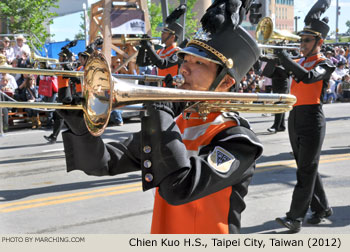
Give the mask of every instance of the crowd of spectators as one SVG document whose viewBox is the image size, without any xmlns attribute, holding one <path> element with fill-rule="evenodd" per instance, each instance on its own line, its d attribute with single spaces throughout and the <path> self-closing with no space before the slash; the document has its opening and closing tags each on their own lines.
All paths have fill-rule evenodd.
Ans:
<svg viewBox="0 0 350 252">
<path fill-rule="evenodd" d="M 0 89 L 3 93 L 0 98 L 5 101 L 14 100 L 24 102 L 37 102 L 46 101 L 54 102 L 57 94 L 57 89 L 52 88 L 49 94 L 42 94 L 39 87 L 43 81 L 44 76 L 19 73 L 8 74 L 4 72 L 0 72 Z M 21 68 L 34 68 L 34 63 L 31 57 L 31 49 L 26 43 L 26 38 L 22 35 L 14 36 L 14 40 L 10 40 L 8 37 L 0 38 L 0 65 L 3 66 Z M 27 113 L 26 120 L 31 123 L 33 129 L 40 128 L 42 124 L 41 123 L 38 109 L 26 109 L 23 111 Z M 7 132 L 9 127 L 8 122 L 8 116 L 9 112 L 16 112 L 19 110 L 15 108 L 2 108 L 3 120 L 3 131 Z M 48 116 L 47 115 L 48 120 L 47 125 L 51 125 L 51 117 L 52 112 L 47 112 Z M 46 68 L 47 63 L 39 64 L 39 68 L 44 69 Z M 54 79 L 51 83 L 55 83 Z M 53 76 L 53 79 L 58 77 Z"/>
<path fill-rule="evenodd" d="M 17 73 L 11 74 L 0 72 L 0 89 L 5 95 L 0 96 L 1 100 L 9 101 L 11 98 L 17 101 L 38 102 L 55 102 L 57 97 L 58 88 L 52 88 L 49 94 L 45 95 L 40 92 L 42 83 L 47 82 L 48 76 L 41 76 Z M 14 67 L 19 68 L 33 68 L 34 64 L 30 47 L 26 43 L 26 38 L 22 35 L 17 35 L 12 41 L 7 37 L 0 38 L 0 66 Z M 118 67 L 122 64 L 123 59 L 120 55 L 112 57 L 111 72 L 115 74 L 138 74 L 138 68 L 134 61 L 130 62 L 116 71 Z M 33 129 L 40 128 L 41 126 L 41 122 L 38 114 L 38 110 L 34 109 L 24 109 L 27 113 Z M 122 111 L 118 110 L 112 110 L 109 124 L 114 125 L 123 125 Z M 77 56 L 73 54 L 72 58 L 72 62 L 77 61 L 72 66 L 72 70 L 83 71 L 83 61 L 80 56 L 86 52 L 82 52 L 78 54 L 78 60 L 76 61 Z M 8 132 L 8 113 L 18 111 L 14 108 L 10 109 L 6 108 L 2 108 L 3 120 L 3 131 Z M 47 113 L 47 121 L 46 125 L 49 129 L 54 124 L 53 115 L 52 111 Z M 136 51 L 135 47 L 129 46 L 124 50 L 131 55 Z M 49 69 L 52 67 L 42 62 L 36 66 L 42 69 Z M 57 83 L 57 77 L 55 76 L 49 78 L 52 83 Z M 53 68 L 58 66 L 52 65 Z"/>
</svg>

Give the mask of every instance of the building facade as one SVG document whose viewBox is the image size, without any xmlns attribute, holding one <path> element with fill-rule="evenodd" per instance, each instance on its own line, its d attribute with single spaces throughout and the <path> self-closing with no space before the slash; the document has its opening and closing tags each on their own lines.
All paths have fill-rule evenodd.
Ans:
<svg viewBox="0 0 350 252">
<path fill-rule="evenodd" d="M 269 8 L 270 17 L 273 19 L 275 26 L 276 29 L 281 30 L 286 30 L 290 32 L 294 32 L 295 30 L 294 6 L 294 0 L 268 0 L 270 1 Z"/>
</svg>

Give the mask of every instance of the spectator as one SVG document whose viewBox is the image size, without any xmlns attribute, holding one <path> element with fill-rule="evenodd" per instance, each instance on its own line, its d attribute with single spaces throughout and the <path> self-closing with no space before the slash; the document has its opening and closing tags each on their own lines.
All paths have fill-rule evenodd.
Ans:
<svg viewBox="0 0 350 252">
<path fill-rule="evenodd" d="M 348 69 L 345 68 L 345 64 L 342 62 L 338 62 L 337 66 L 334 72 L 335 74 L 336 81 L 335 86 L 335 90 L 337 90 L 337 87 L 338 85 L 341 81 L 343 76 L 348 73 Z"/>
<path fill-rule="evenodd" d="M 5 73 L 0 73 L 0 79 L 6 78 L 6 79 L 8 83 L 7 84 L 7 91 L 12 92 L 10 93 L 15 93 L 15 90 L 18 88 L 17 83 L 15 79 L 12 75 Z"/>
<path fill-rule="evenodd" d="M 347 61 L 344 55 L 345 55 L 345 50 L 343 48 L 339 48 L 338 53 L 338 55 L 336 57 L 337 60 L 345 65 L 347 64 Z"/>
<path fill-rule="evenodd" d="M 11 42 L 9 38 L 5 36 L 3 41 L 5 46 L 7 62 L 8 64 L 12 64 L 12 61 L 15 59 L 15 55 L 13 47 L 10 45 L 10 41 Z"/>
<path fill-rule="evenodd" d="M 330 59 L 333 63 L 335 65 L 337 65 L 339 61 L 334 57 L 333 58 L 333 54 L 332 51 L 326 51 L 325 54 L 326 57 Z"/>
<path fill-rule="evenodd" d="M 255 71 L 254 73 L 254 68 L 251 68 L 247 74 L 247 79 L 248 85 L 250 84 L 255 80 L 256 76 Z"/>
<path fill-rule="evenodd" d="M 26 40 L 23 35 L 18 35 L 16 38 L 16 45 L 14 47 L 14 54 L 17 59 L 18 59 L 22 58 L 22 54 L 25 53 L 26 53 L 27 56 L 29 56 L 31 51 L 28 45 L 24 43 L 26 42 Z"/>
<path fill-rule="evenodd" d="M 26 78 L 19 88 L 19 89 L 23 89 L 24 97 L 27 102 L 33 102 L 40 101 L 40 100 L 36 86 L 36 78 L 32 75 L 30 75 L 30 76 Z M 32 129 L 42 128 L 41 127 L 41 122 L 39 116 L 38 110 L 32 109 L 28 109 L 26 108 L 25 110 L 30 118 L 30 119 L 32 123 Z"/>
<path fill-rule="evenodd" d="M 332 103 L 337 100 L 337 96 L 335 86 L 336 88 L 336 82 L 334 78 L 336 78 L 337 75 L 333 72 L 329 81 L 327 89 L 325 92 L 324 97 L 324 103 Z"/>
<path fill-rule="evenodd" d="M 350 100 L 350 76 L 349 74 L 345 74 L 343 78 L 341 83 L 338 86 L 338 90 L 337 90 L 340 97 L 340 101 L 345 102 L 349 102 Z"/>
<path fill-rule="evenodd" d="M 22 76 L 22 74 L 18 73 L 14 73 L 10 75 L 14 76 L 17 83 L 18 85 L 18 82 Z M 15 58 L 11 63 L 12 67 L 18 67 L 18 59 Z M 22 84 L 23 79 L 22 77 L 22 81 L 20 81 Z"/>
<path fill-rule="evenodd" d="M 244 76 L 243 77 L 240 83 L 243 91 L 245 93 L 249 92 L 248 91 L 248 86 L 247 77 L 246 75 Z"/>
<path fill-rule="evenodd" d="M 21 68 L 32 68 L 30 61 L 29 54 L 27 52 L 23 51 L 22 50 L 21 57 L 17 58 L 18 62 L 18 67 Z"/>
<path fill-rule="evenodd" d="M 7 75 L 3 74 L 2 75 L 2 76 L 0 80 L 0 90 L 4 92 L 12 92 L 14 91 L 10 85 L 9 83 L 9 79 Z"/>
<path fill-rule="evenodd" d="M 111 67 L 112 73 L 119 74 L 129 74 L 129 71 L 127 67 L 125 66 L 124 66 L 120 69 L 118 71 L 116 70 L 120 67 L 121 63 L 121 59 L 120 56 L 113 56 L 111 62 Z"/>
<path fill-rule="evenodd" d="M 6 52 L 5 46 L 3 42 L 1 40 L 0 43 L 0 65 L 7 65 Z"/>
</svg>

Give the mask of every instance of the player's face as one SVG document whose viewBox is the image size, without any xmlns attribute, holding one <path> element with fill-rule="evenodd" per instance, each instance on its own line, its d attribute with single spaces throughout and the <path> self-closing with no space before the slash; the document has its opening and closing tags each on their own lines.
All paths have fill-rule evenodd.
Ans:
<svg viewBox="0 0 350 252">
<path fill-rule="evenodd" d="M 184 60 L 180 68 L 180 74 L 182 74 L 186 82 L 179 88 L 189 90 L 208 91 L 211 85 L 216 77 L 218 65 L 212 62 L 199 57 L 194 56 L 190 55 L 185 55 Z"/>
<path fill-rule="evenodd" d="M 316 38 L 314 36 L 308 35 L 302 35 L 301 37 L 300 50 L 303 55 L 307 55 L 311 53 L 315 49 L 314 46 L 316 42 Z"/>
</svg>

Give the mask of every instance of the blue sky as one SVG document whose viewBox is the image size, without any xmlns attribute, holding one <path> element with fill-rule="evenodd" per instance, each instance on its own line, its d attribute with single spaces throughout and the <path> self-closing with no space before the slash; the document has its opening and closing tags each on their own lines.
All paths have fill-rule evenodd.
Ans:
<svg viewBox="0 0 350 252">
<path fill-rule="evenodd" d="M 69 40 L 73 40 L 75 35 L 79 32 L 80 28 L 79 25 L 83 22 L 80 17 L 82 12 L 78 13 L 56 18 L 54 20 L 54 24 L 50 26 L 51 32 L 54 35 L 53 40 L 58 41 L 64 41 L 67 37 Z M 298 30 L 305 25 L 303 21 L 305 16 L 316 0 L 294 0 L 295 4 L 295 15 L 301 17 L 298 22 Z M 338 0 L 341 8 L 341 14 L 339 17 L 338 24 L 339 32 L 344 34 L 347 30 L 346 21 L 350 20 L 350 0 Z M 331 6 L 322 17 L 328 16 L 330 20 L 329 24 L 330 26 L 330 32 L 335 31 L 336 27 L 336 0 L 332 0 Z M 89 6 L 98 0 L 88 0 Z"/>
</svg>

